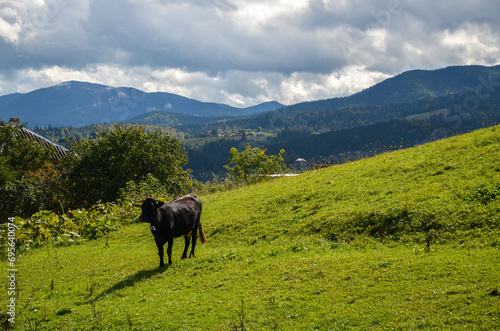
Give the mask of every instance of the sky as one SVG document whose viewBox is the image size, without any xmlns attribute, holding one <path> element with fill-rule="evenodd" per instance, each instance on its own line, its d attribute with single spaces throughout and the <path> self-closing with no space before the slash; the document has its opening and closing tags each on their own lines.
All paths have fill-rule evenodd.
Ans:
<svg viewBox="0 0 500 331">
<path fill-rule="evenodd" d="M 288 105 L 300 102 L 350 95 L 407 70 L 441 68 L 453 65 L 500 65 L 500 0 L 461 1 L 457 0 L 200 0 L 0 0 L 0 96 L 16 92 L 24 93 L 72 80 L 92 82 L 117 87 L 134 87 L 147 92 L 168 92 L 203 101 L 217 102 L 239 107 L 245 107 L 272 100 Z"/>
</svg>

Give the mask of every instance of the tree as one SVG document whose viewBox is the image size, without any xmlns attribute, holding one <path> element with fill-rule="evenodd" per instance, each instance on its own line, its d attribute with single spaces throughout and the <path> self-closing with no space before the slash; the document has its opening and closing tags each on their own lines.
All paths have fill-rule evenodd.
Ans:
<svg viewBox="0 0 500 331">
<path fill-rule="evenodd" d="M 230 149 L 230 157 L 227 162 L 229 164 L 235 165 L 232 167 L 226 165 L 225 168 L 229 171 L 230 175 L 238 181 L 243 180 L 248 183 L 251 181 L 258 181 L 267 178 L 268 175 L 282 173 L 287 170 L 282 155 L 285 151 L 281 149 L 278 155 L 265 155 L 266 149 L 262 150 L 256 147 L 252 148 L 248 142 L 241 153 L 234 147 Z"/>
<path fill-rule="evenodd" d="M 41 210 L 52 210 L 63 211 L 63 208 L 66 204 L 67 188 L 59 170 L 50 162 L 46 162 L 42 167 L 33 171 L 24 172 L 21 179 L 11 181 L 0 187 L 0 194 L 3 198 L 0 201 L 0 209 L 6 212 L 11 216 L 20 216 L 26 218 Z"/>
<path fill-rule="evenodd" d="M 0 187 L 15 179 L 15 172 L 8 166 L 7 161 L 5 157 L 0 157 Z"/>
<path fill-rule="evenodd" d="M 11 216 L 17 215 L 25 218 L 42 209 L 53 209 L 58 207 L 62 204 L 64 190 L 59 172 L 51 162 L 52 157 L 55 152 L 51 147 L 47 148 L 37 142 L 23 137 L 22 131 L 25 124 L 14 122 L 7 123 L 2 121 L 0 125 L 0 197 L 0 210 Z"/>
<path fill-rule="evenodd" d="M 190 189 L 189 173 L 181 168 L 187 163 L 187 155 L 179 140 L 158 131 L 147 133 L 143 127 L 116 125 L 105 129 L 97 126 L 94 139 L 83 139 L 73 144 L 72 155 L 64 161 L 64 167 L 68 172 L 67 176 L 73 188 L 74 195 L 73 200 L 76 205 L 82 205 L 85 201 L 92 204 L 98 201 L 113 201 L 118 197 L 120 188 L 125 188 L 127 182 L 132 181 L 139 183 L 147 178 L 149 174 L 158 179 L 168 192 L 174 195 L 181 195 Z"/>
<path fill-rule="evenodd" d="M 13 123 L 8 123 L 1 121 L 0 124 L 0 157 L 3 157 L 5 161 L 4 164 L 17 173 L 17 177 L 19 177 L 26 171 L 34 171 L 42 167 L 46 161 L 50 160 L 54 151 L 48 148 L 44 148 L 42 144 L 22 138 L 21 131 L 25 124 Z"/>
</svg>

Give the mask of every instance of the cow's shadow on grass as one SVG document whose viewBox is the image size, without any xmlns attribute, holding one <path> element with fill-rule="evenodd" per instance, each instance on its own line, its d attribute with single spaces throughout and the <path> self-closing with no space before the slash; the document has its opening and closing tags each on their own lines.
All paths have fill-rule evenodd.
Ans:
<svg viewBox="0 0 500 331">
<path fill-rule="evenodd" d="M 134 286 L 137 283 L 142 282 L 158 274 L 162 273 L 168 269 L 168 267 L 161 267 L 163 268 L 158 268 L 147 270 L 142 270 L 133 275 L 128 276 L 128 277 L 112 286 L 90 300 L 90 301 L 94 301 L 99 300 L 108 295 L 125 288 Z"/>
</svg>

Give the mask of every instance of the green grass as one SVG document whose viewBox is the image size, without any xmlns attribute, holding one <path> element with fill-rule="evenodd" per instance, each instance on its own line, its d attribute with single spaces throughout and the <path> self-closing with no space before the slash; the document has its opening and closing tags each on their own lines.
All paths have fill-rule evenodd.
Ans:
<svg viewBox="0 0 500 331">
<path fill-rule="evenodd" d="M 395 152 L 356 162 L 305 173 L 297 177 L 286 177 L 232 191 L 201 196 L 203 207 L 202 222 L 209 241 L 204 245 L 197 243 L 196 258 L 180 260 L 183 244 L 179 238 L 174 243 L 173 266 L 157 270 L 158 258 L 155 245 L 147 224 L 128 225 L 104 238 L 77 245 L 56 248 L 49 245 L 19 255 L 16 260 L 18 271 L 17 330 L 51 329 L 72 330 L 96 329 L 121 330 L 234 330 L 243 327 L 247 330 L 444 330 L 465 329 L 492 330 L 500 328 L 500 230 L 500 126 L 402 151 Z M 0 292 L 0 302 L 7 302 L 6 290 Z M 4 260 L 0 267 L 8 269 Z"/>
<path fill-rule="evenodd" d="M 446 113 L 448 109 L 444 108 L 446 109 L 440 109 L 427 112 L 418 114 L 412 115 L 406 117 L 406 120 L 427 120 L 431 118 L 429 117 L 435 116 Z"/>
</svg>

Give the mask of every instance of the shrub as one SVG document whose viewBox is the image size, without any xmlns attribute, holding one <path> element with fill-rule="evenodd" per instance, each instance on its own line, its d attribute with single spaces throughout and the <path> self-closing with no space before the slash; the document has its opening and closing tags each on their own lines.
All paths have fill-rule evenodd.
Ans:
<svg viewBox="0 0 500 331">
<path fill-rule="evenodd" d="M 132 181 L 137 184 L 148 180 L 151 173 L 168 193 L 175 195 L 183 194 L 190 189 L 189 172 L 181 169 L 187 162 L 187 155 L 177 138 L 160 132 L 146 133 L 144 128 L 135 126 L 116 126 L 105 129 L 97 127 L 94 139 L 83 139 L 73 145 L 72 156 L 66 159 L 63 164 L 67 172 L 73 194 L 72 199 L 74 206 L 84 206 L 86 202 L 91 205 L 100 201 L 108 202 L 116 200 L 120 194 L 120 189 L 125 188 L 127 184 Z"/>
<path fill-rule="evenodd" d="M 15 217 L 14 222 L 16 226 L 16 248 L 23 250 L 40 246 L 48 242 L 57 245 L 68 245 L 74 243 L 79 243 L 85 240 L 97 239 L 106 235 L 111 231 L 117 230 L 121 224 L 135 222 L 138 218 L 138 210 L 130 204 L 117 205 L 109 203 L 95 205 L 88 209 L 78 209 L 70 211 L 66 214 L 59 215 L 52 211 L 43 210 L 25 218 Z M 7 243 L 7 231 L 8 223 L 0 224 L 0 244 L 4 247 Z M 0 254 L 6 254 L 5 249 Z"/>
<path fill-rule="evenodd" d="M 1 217 L 0 221 L 5 221 L 5 215 L 14 216 L 14 215 L 26 217 L 43 209 L 55 209 L 61 207 L 63 192 L 63 184 L 60 172 L 50 163 L 54 150 L 45 147 L 40 143 L 23 138 L 21 134 L 24 124 L 2 122 L 0 124 L 0 194 L 2 198 L 0 202 Z"/>
<path fill-rule="evenodd" d="M 152 197 L 166 201 L 171 200 L 171 195 L 167 188 L 156 178 L 151 174 L 147 174 L 143 180 L 137 182 L 135 181 L 130 181 L 126 183 L 125 187 L 119 190 L 119 196 L 121 200 L 128 201 L 135 201 L 140 200 L 146 197 Z"/>
<path fill-rule="evenodd" d="M 253 182 L 261 180 L 266 178 L 270 175 L 284 173 L 286 168 L 282 155 L 285 151 L 281 149 L 278 155 L 265 155 L 266 149 L 262 150 L 256 147 L 252 148 L 248 142 L 241 153 L 235 148 L 231 148 L 228 163 L 234 165 L 233 167 L 229 166 L 225 166 L 232 178 L 237 181 Z"/>
<path fill-rule="evenodd" d="M 50 162 L 46 162 L 41 168 L 31 171 L 25 172 L 20 179 L 11 181 L 0 188 L 0 192 L 2 199 L 0 203 L 0 207 L 11 215 L 15 215 L 23 217 L 27 217 L 41 210 L 47 209 L 50 210 L 59 210 L 63 212 L 62 207 L 65 203 L 66 188 L 63 183 L 60 171 L 53 166 Z"/>
<path fill-rule="evenodd" d="M 7 163 L 7 159 L 4 157 L 0 157 L 0 186 L 3 186 L 9 182 L 15 179 L 15 172 L 9 167 Z"/>
<path fill-rule="evenodd" d="M 24 124 L 13 124 L 0 121 L 0 157 L 4 158 L 7 165 L 19 175 L 23 174 L 24 172 L 36 170 L 43 166 L 47 160 L 50 160 L 54 151 L 48 148 L 44 148 L 41 144 L 34 141 L 23 139 L 19 133 L 24 126 Z"/>
</svg>

